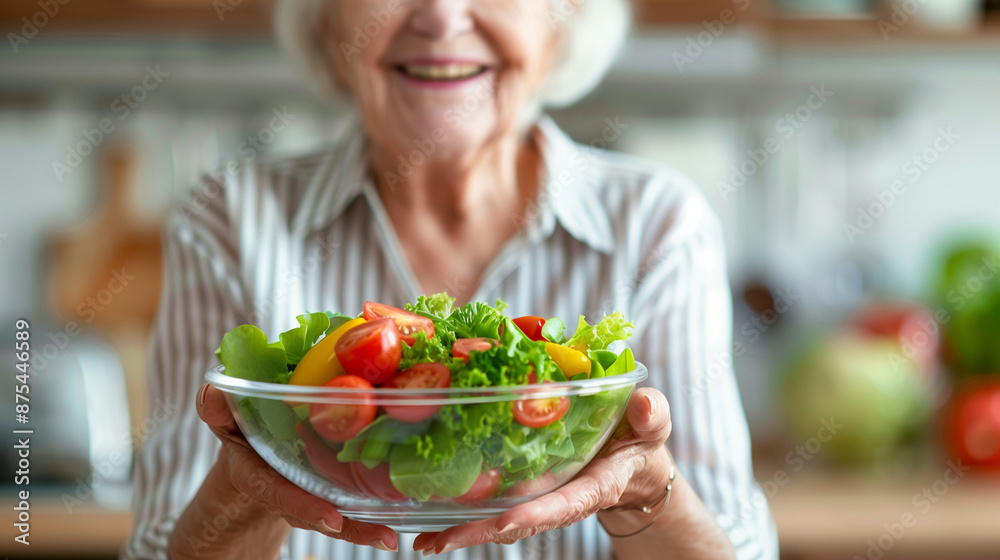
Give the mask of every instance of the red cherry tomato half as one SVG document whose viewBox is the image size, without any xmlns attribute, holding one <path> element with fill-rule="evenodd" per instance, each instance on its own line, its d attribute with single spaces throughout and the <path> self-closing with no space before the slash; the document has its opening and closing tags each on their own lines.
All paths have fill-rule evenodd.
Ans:
<svg viewBox="0 0 1000 560">
<path fill-rule="evenodd" d="M 356 483 L 349 464 L 341 463 L 337 458 L 338 451 L 320 438 L 307 421 L 303 421 L 296 426 L 296 431 L 303 443 L 307 458 L 314 469 L 339 487 L 350 492 L 359 493 L 360 491 Z"/>
<path fill-rule="evenodd" d="M 513 405 L 513 419 L 523 425 L 533 428 L 540 428 L 556 422 L 566 414 L 570 405 L 568 397 L 564 396 L 535 399 L 516 400 Z M 538 379 L 533 371 L 528 377 L 529 384 L 534 384 Z"/>
<path fill-rule="evenodd" d="M 386 317 L 393 319 L 398 327 L 401 339 L 411 347 L 415 341 L 413 334 L 419 331 L 423 331 L 429 339 L 435 332 L 433 321 L 427 318 L 405 310 L 375 302 L 365 302 L 363 310 L 363 316 L 368 321 Z"/>
<path fill-rule="evenodd" d="M 455 502 L 462 503 L 473 503 L 493 498 L 497 493 L 501 485 L 501 481 L 499 469 L 494 468 L 485 473 L 480 473 L 470 489 L 464 494 L 454 499 Z"/>
<path fill-rule="evenodd" d="M 542 335 L 541 330 L 545 323 L 545 318 L 534 316 L 522 316 L 511 320 L 522 331 L 525 336 L 534 341 L 544 341 L 545 339 Z M 502 336 L 504 326 L 502 322 L 498 333 Z"/>
<path fill-rule="evenodd" d="M 462 338 L 455 341 L 452 352 L 454 357 L 462 360 L 468 362 L 470 356 L 470 352 L 475 351 L 486 351 L 498 345 L 497 340 L 486 338 Z"/>
<path fill-rule="evenodd" d="M 316 433 L 328 441 L 340 443 L 355 437 L 359 432 L 373 421 L 378 408 L 372 403 L 372 395 L 356 395 L 357 404 L 310 403 L 309 408 L 309 421 Z M 372 390 L 373 386 L 362 378 L 352 375 L 341 375 L 326 382 L 321 386 L 367 390 Z"/>
<path fill-rule="evenodd" d="M 402 356 L 399 331 L 394 321 L 390 317 L 368 321 L 355 327 L 343 334 L 336 344 L 335 351 L 338 361 L 347 374 L 358 376 L 373 384 L 382 383 L 391 377 L 396 371 Z"/>
<path fill-rule="evenodd" d="M 350 462 L 350 469 L 360 489 L 360 494 L 366 497 L 370 497 L 382 500 L 395 502 L 408 500 L 407 496 L 398 491 L 391 482 L 388 462 L 382 462 L 373 469 L 368 469 L 361 461 Z"/>
<path fill-rule="evenodd" d="M 448 368 L 441 363 L 421 363 L 401 372 L 385 383 L 380 387 L 391 389 L 422 389 L 445 388 L 450 387 L 451 376 Z M 394 419 L 404 422 L 421 422 L 430 418 L 436 414 L 440 407 L 431 405 L 423 406 L 414 406 L 405 404 L 405 397 L 400 397 L 400 405 L 384 405 L 387 414 Z"/>
</svg>

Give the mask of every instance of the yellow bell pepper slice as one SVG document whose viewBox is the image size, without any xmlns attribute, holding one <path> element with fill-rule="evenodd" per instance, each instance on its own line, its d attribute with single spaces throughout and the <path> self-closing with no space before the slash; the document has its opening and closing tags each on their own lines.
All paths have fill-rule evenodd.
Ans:
<svg viewBox="0 0 1000 560">
<path fill-rule="evenodd" d="M 586 373 L 589 378 L 591 370 L 591 360 L 584 353 L 569 347 L 550 342 L 546 342 L 546 351 L 553 360 L 560 368 L 567 379 L 581 373 Z"/>
</svg>

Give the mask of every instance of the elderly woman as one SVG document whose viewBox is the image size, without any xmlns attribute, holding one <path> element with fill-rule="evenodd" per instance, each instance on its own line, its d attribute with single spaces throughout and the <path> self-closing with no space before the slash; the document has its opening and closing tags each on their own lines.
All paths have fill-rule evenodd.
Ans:
<svg viewBox="0 0 1000 560">
<path fill-rule="evenodd" d="M 167 231 L 167 278 L 150 361 L 150 395 L 180 408 L 147 439 L 136 472 L 136 527 L 122 558 L 332 559 L 414 557 L 419 551 L 457 558 L 776 558 L 776 539 L 767 503 L 753 479 L 747 428 L 730 365 L 731 309 L 719 225 L 696 187 L 673 170 L 575 144 L 540 112 L 546 105 L 571 103 L 599 81 L 626 35 L 629 12 L 625 0 L 282 0 L 278 12 L 280 39 L 329 95 L 351 95 L 361 118 L 331 149 L 298 159 L 234 167 L 202 187 L 198 201 L 177 214 Z M 443 290 L 463 301 L 509 301 L 511 314 L 598 318 L 606 311 L 621 309 L 635 323 L 634 354 L 650 368 L 649 385 L 634 392 L 618 435 L 583 472 L 560 489 L 488 519 L 414 537 L 342 517 L 334 506 L 301 490 L 275 472 L 246 444 L 218 391 L 202 384 L 202 373 L 214 364 L 213 349 L 227 329 L 252 321 L 274 338 L 302 310 L 358 310 L 366 299 L 396 305 Z"/>
</svg>

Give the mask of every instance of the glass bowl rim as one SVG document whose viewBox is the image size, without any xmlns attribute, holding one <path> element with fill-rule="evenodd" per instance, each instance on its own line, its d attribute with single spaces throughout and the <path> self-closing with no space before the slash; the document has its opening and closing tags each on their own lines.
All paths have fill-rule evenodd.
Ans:
<svg viewBox="0 0 1000 560">
<path fill-rule="evenodd" d="M 218 389 L 235 395 L 305 403 L 357 404 L 359 396 L 370 398 L 371 404 L 380 405 L 413 406 L 486 403 L 566 396 L 591 395 L 630 386 L 634 386 L 648 378 L 647 368 L 637 360 L 635 369 L 621 374 L 597 378 L 562 382 L 548 382 L 543 384 L 463 388 L 459 387 L 419 389 L 397 389 L 375 388 L 371 390 L 292 385 L 248 380 L 226 375 L 222 365 L 211 368 L 205 373 L 205 380 Z"/>
</svg>

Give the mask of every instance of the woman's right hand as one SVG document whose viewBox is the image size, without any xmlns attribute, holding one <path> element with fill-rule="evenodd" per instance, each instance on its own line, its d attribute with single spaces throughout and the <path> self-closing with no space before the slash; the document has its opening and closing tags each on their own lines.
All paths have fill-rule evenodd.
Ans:
<svg viewBox="0 0 1000 560">
<path fill-rule="evenodd" d="M 394 552 L 398 546 L 398 535 L 388 527 L 363 523 L 344 518 L 332 504 L 307 492 L 290 482 L 267 464 L 252 448 L 239 430 L 221 391 L 206 384 L 198 391 L 197 410 L 200 417 L 221 441 L 222 446 L 215 464 L 197 494 L 178 521 L 170 542 L 170 559 L 196 557 L 200 559 L 238 557 L 274 557 L 287 537 L 288 526 L 316 531 L 330 537 Z"/>
</svg>

